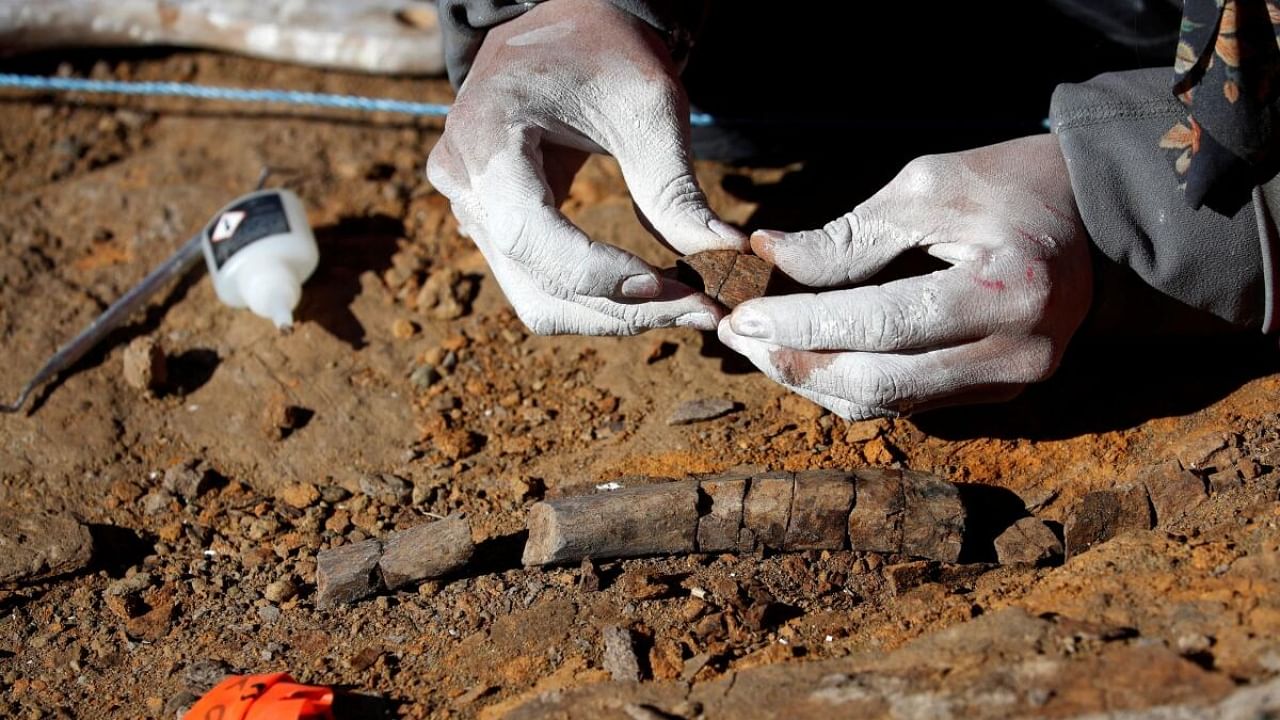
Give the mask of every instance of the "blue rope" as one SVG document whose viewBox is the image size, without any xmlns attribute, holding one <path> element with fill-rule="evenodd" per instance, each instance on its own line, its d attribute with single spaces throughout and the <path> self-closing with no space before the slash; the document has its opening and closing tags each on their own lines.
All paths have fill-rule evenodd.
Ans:
<svg viewBox="0 0 1280 720">
<path fill-rule="evenodd" d="M 248 89 L 214 86 L 207 86 L 178 82 L 144 82 L 112 81 L 0 73 L 0 88 L 14 88 L 37 91 L 51 91 L 105 93 L 144 96 L 161 96 L 244 103 L 270 103 L 354 110 L 365 112 L 385 112 L 426 117 L 445 117 L 450 109 L 448 105 L 338 94 L 272 89 Z M 693 126 L 709 126 L 714 124 L 714 118 L 707 113 L 694 113 L 689 117 Z"/>
</svg>

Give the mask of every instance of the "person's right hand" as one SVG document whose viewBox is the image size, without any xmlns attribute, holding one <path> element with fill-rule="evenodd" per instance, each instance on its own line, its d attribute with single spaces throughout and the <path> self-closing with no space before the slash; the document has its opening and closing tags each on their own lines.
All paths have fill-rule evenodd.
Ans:
<svg viewBox="0 0 1280 720">
<path fill-rule="evenodd" d="M 788 233 L 760 231 L 751 237 L 755 251 L 797 282 L 822 290 L 816 293 L 757 298 L 738 305 L 719 327 L 720 340 L 745 356 L 777 382 L 848 419 L 894 416 L 947 405 L 1005 400 L 1054 373 L 1069 342 L 1084 319 L 1092 301 L 1092 271 L 1089 238 L 1075 202 L 1068 166 L 1055 136 L 1044 134 L 951 154 L 919 157 L 873 197 L 820 229 Z M 904 252 L 919 249 L 950 265 L 927 274 L 871 285 L 867 281 Z"/>
<path fill-rule="evenodd" d="M 723 313 L 711 299 L 667 278 L 637 257 L 607 244 L 593 241 L 556 209 L 588 152 L 607 152 L 617 159 L 642 221 L 659 238 L 684 255 L 708 249 L 748 250 L 747 237 L 715 217 L 695 179 L 690 158 L 688 104 L 669 54 L 655 30 L 602 0 L 547 0 L 517 18 L 490 30 L 452 109 L 444 133 L 428 161 L 428 179 L 449 198 L 462 230 L 475 241 L 519 316 L 535 334 L 625 335 L 672 325 L 712 331 Z"/>
</svg>

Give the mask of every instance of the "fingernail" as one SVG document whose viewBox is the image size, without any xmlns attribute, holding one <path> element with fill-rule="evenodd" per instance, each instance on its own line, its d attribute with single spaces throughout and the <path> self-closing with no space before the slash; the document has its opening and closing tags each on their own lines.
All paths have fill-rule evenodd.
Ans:
<svg viewBox="0 0 1280 720">
<path fill-rule="evenodd" d="M 624 297 L 635 298 L 654 298 L 660 293 L 661 283 L 653 274 L 638 274 L 626 278 L 621 285 L 621 293 Z"/>
<path fill-rule="evenodd" d="M 708 222 L 708 228 L 717 235 L 723 239 L 730 241 L 740 246 L 748 238 L 742 231 L 718 219 L 714 219 Z"/>
<path fill-rule="evenodd" d="M 770 230 L 757 230 L 751 235 L 750 242 L 753 252 L 757 255 L 771 262 L 774 262 L 774 250 L 776 243 L 785 238 L 786 233 Z"/>
<path fill-rule="evenodd" d="M 697 311 L 684 314 L 675 319 L 675 324 L 680 327 L 686 327 L 704 331 L 711 331 L 716 329 L 717 323 L 717 319 L 713 314 L 703 311 Z"/>
<path fill-rule="evenodd" d="M 736 334 L 747 337 L 768 340 L 772 337 L 773 325 L 771 320 L 762 314 L 752 309 L 743 307 L 736 310 L 730 317 L 730 326 Z"/>
</svg>

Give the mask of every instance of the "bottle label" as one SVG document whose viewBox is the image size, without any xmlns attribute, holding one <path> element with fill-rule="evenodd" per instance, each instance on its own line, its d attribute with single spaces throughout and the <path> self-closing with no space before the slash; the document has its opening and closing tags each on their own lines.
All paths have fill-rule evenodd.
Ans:
<svg viewBox="0 0 1280 720">
<path fill-rule="evenodd" d="M 217 216 L 206 231 L 210 242 L 215 266 L 218 270 L 236 253 L 248 245 L 267 237 L 291 232 L 285 208 L 279 194 L 272 193 L 249 198 L 234 205 Z"/>
</svg>

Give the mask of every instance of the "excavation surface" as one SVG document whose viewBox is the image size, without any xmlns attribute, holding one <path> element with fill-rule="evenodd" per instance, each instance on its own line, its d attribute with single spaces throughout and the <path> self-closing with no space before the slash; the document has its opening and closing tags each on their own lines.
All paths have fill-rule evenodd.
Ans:
<svg viewBox="0 0 1280 720">
<path fill-rule="evenodd" d="M 1275 361 L 1253 346 L 1202 340 L 1139 349 L 1078 348 L 1056 379 L 1006 406 L 952 412 L 908 421 L 846 422 L 769 382 L 697 332 L 674 330 L 621 339 L 529 336 L 420 169 L 442 127 L 437 121 L 104 98 L 5 96 L 0 112 L 0 336 L 0 388 L 8 400 L 49 354 L 272 165 L 307 204 L 323 255 L 291 334 L 220 304 L 202 273 L 181 284 L 38 398 L 29 414 L 0 417 L 0 507 L 21 517 L 72 516 L 88 526 L 96 552 L 86 568 L 0 589 L 0 716 L 13 717 L 169 718 L 224 672 L 288 671 L 301 681 L 341 686 L 362 694 L 360 717 L 592 717 L 909 716 L 1049 717 L 1187 701 L 1211 703 L 1280 670 L 1280 521 Z M 1050 523 L 1065 523 L 1089 492 L 1124 484 L 1174 460 L 1193 470 L 1204 491 L 1152 529 L 1124 532 L 1054 567 L 933 564 L 851 551 L 682 556 L 523 570 L 520 563 L 526 509 L 542 498 L 650 477 L 681 478 L 745 467 L 768 471 L 903 465 L 973 487 L 994 533 L 1025 508 Z M 461 511 L 473 525 L 477 551 L 463 576 L 332 608 L 315 603 L 316 551 L 372 538 Z M 209 54 L 174 54 L 71 63 L 75 75 L 310 89 L 448 102 L 446 83 L 372 78 L 291 68 Z M 637 224 L 616 165 L 596 158 L 575 182 L 565 212 L 592 234 L 667 267 L 675 260 Z M 797 170 L 704 165 L 698 171 L 714 205 L 728 221 L 752 227 Z M 128 342 L 145 335 L 167 353 L 167 382 L 150 396 L 125 381 L 122 358 Z M 679 425 L 668 421 L 692 400 L 716 417 Z M 611 678 L 633 657 L 639 682 Z M 13 68 L 54 72 L 57 62 L 31 61 Z"/>
</svg>

